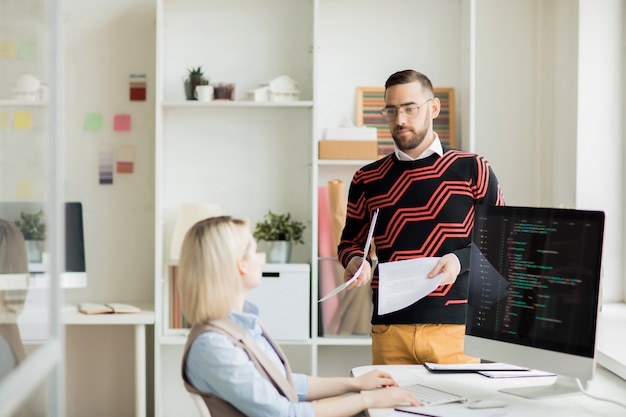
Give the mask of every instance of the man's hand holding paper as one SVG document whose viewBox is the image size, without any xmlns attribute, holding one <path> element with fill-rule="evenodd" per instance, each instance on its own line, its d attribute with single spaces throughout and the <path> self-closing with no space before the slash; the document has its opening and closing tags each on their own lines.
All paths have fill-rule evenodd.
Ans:
<svg viewBox="0 0 626 417">
<path fill-rule="evenodd" d="M 348 287 L 348 289 L 361 286 L 369 283 L 372 275 L 371 266 L 364 258 L 360 257 L 353 257 L 348 264 L 345 271 L 345 276 L 350 276 L 354 278 L 354 279 Z"/>
<path fill-rule="evenodd" d="M 419 258 L 394 262 L 382 263 L 378 265 L 379 271 L 379 286 L 378 315 L 387 314 L 409 306 L 429 294 L 441 284 L 446 264 L 438 262 L 444 258 L 434 257 Z M 438 274 L 433 277 L 428 277 L 431 272 Z"/>
<path fill-rule="evenodd" d="M 460 273 L 460 262 L 456 255 L 452 253 L 449 253 L 440 258 L 428 275 L 429 278 L 433 278 L 437 275 L 442 274 L 440 285 L 445 285 L 454 284 L 457 278 Z"/>
<path fill-rule="evenodd" d="M 379 209 L 376 209 L 373 215 L 366 241 L 362 257 L 353 257 L 350 261 L 343 276 L 351 276 L 347 274 L 353 274 L 350 278 L 319 300 L 317 302 L 322 302 L 347 288 L 350 289 L 354 287 L 359 287 L 370 281 L 371 275 L 371 267 L 366 260 L 369 253 L 377 218 L 379 213 Z"/>
</svg>

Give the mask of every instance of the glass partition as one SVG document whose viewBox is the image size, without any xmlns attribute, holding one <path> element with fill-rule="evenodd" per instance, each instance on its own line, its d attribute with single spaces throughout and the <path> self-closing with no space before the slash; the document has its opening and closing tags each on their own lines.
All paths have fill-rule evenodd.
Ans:
<svg viewBox="0 0 626 417">
<path fill-rule="evenodd" d="M 42 409 L 49 415 L 62 415 L 62 389 L 60 366 L 62 359 L 62 328 L 60 324 L 59 274 L 63 250 L 58 250 L 63 222 L 58 195 L 56 159 L 58 152 L 56 116 L 59 100 L 55 91 L 57 44 L 57 3 L 51 0 L 0 0 L 0 405 L 0 416 L 25 415 L 42 415 Z"/>
</svg>

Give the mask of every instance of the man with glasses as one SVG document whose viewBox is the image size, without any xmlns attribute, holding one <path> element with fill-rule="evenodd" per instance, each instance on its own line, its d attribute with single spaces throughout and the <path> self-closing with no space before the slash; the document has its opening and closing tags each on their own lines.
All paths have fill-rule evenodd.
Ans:
<svg viewBox="0 0 626 417">
<path fill-rule="evenodd" d="M 428 278 L 442 274 L 440 286 L 428 296 L 405 308 L 385 315 L 378 315 L 378 269 L 365 262 L 359 275 L 349 288 L 370 284 L 373 291 L 372 344 L 373 364 L 442 363 L 476 363 L 480 359 L 466 356 L 463 351 L 471 235 L 476 204 L 504 205 L 503 196 L 496 177 L 486 160 L 481 156 L 443 146 L 433 128 L 433 121 L 439 114 L 441 106 L 428 77 L 414 70 L 405 70 L 391 74 L 385 85 L 385 106 L 380 112 L 387 122 L 395 144 L 395 152 L 359 169 L 354 175 L 349 189 L 346 222 L 338 249 L 338 258 L 345 268 L 345 280 L 351 279 L 361 265 L 366 238 L 373 212 L 380 209 L 373 238 L 379 263 L 426 257 L 440 257 Z"/>
</svg>

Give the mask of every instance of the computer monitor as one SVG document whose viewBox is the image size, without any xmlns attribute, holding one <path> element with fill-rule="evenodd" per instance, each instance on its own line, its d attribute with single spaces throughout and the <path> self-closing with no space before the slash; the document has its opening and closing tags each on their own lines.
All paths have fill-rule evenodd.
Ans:
<svg viewBox="0 0 626 417">
<path fill-rule="evenodd" d="M 85 255 L 84 232 L 82 202 L 65 202 L 64 207 L 64 220 L 65 224 L 63 237 L 65 242 L 65 261 L 60 276 L 60 283 L 63 288 L 81 288 L 87 286 L 87 276 Z M 47 220 L 44 204 L 40 202 L 0 202 L 0 218 L 14 222 L 21 218 L 21 213 L 34 214 L 41 210 L 44 214 L 43 218 L 44 224 Z M 48 264 L 45 255 L 41 258 L 31 258 L 28 263 L 29 275 L 26 285 L 30 287 L 44 287 L 48 285 Z M 45 241 L 44 245 L 49 244 Z"/>
<path fill-rule="evenodd" d="M 465 353 L 482 359 L 513 364 L 556 373 L 556 383 L 546 386 L 507 389 L 502 391 L 529 398 L 535 398 L 576 393 L 593 377 L 595 366 L 595 340 L 600 288 L 601 262 L 604 225 L 604 213 L 598 211 L 504 206 L 477 208 L 473 233 L 469 277 L 468 303 L 466 324 Z"/>
</svg>

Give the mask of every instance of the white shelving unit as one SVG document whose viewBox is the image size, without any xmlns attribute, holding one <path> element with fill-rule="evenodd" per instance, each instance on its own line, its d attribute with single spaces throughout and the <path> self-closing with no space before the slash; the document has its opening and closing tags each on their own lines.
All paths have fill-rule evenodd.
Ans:
<svg viewBox="0 0 626 417">
<path fill-rule="evenodd" d="M 180 375 L 181 358 L 187 330 L 168 329 L 169 243 L 178 210 L 182 204 L 194 202 L 218 203 L 225 214 L 248 218 L 253 226 L 268 210 L 291 213 L 293 217 L 306 223 L 305 244 L 294 246 L 292 263 L 311 264 L 312 249 L 312 187 L 311 176 L 314 106 L 313 96 L 314 38 L 314 1 L 273 0 L 260 2 L 253 1 L 159 0 L 157 4 L 156 138 L 155 281 L 155 416 L 196 415 L 195 407 L 185 392 L 181 381 L 165 375 Z M 185 101 L 183 83 L 188 67 L 201 67 L 211 83 L 227 82 L 235 84 L 235 101 Z M 287 75 L 297 82 L 301 100 L 290 102 L 255 102 L 246 100 L 246 92 L 281 75 Z M 307 319 L 307 338 L 282 343 L 289 355 L 306 368 L 300 370 L 311 373 L 315 361 Z"/>
</svg>

